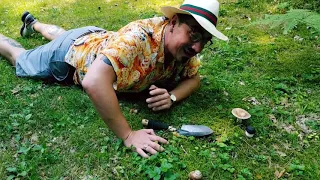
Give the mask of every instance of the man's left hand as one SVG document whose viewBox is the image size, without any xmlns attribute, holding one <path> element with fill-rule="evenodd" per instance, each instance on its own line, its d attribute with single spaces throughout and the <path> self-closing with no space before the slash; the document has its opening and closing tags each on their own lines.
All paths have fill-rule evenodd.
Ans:
<svg viewBox="0 0 320 180">
<path fill-rule="evenodd" d="M 168 109 L 172 106 L 172 101 L 171 101 L 169 92 L 165 89 L 163 88 L 158 88 L 157 86 L 153 85 L 151 85 L 149 89 L 150 92 L 149 93 L 152 97 L 146 99 L 147 104 L 148 102 L 148 106 L 150 109 L 151 107 L 153 111 L 157 111 L 161 110 Z"/>
</svg>

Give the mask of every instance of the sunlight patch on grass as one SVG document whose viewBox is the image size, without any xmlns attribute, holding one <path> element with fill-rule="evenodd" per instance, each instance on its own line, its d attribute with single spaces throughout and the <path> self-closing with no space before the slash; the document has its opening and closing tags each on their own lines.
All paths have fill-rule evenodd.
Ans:
<svg viewBox="0 0 320 180">
<path fill-rule="evenodd" d="M 157 134 L 169 140 L 170 144 L 164 145 L 165 151 L 147 159 L 143 159 L 125 148 L 123 144 L 99 117 L 87 95 L 80 88 L 60 86 L 15 77 L 14 69 L 0 56 L 0 108 L 0 120 L 0 138 L 5 141 L 0 143 L 0 179 L 7 179 L 9 176 L 22 179 L 50 178 L 55 179 L 151 179 L 151 175 L 158 175 L 162 179 L 169 179 L 169 174 L 176 176 L 170 179 L 184 179 L 191 170 L 198 169 L 203 173 L 204 179 L 235 179 L 259 177 L 269 179 L 273 177 L 275 169 L 294 165 L 306 167 L 304 171 L 293 170 L 284 174 L 284 179 L 319 179 L 319 172 L 314 173 L 314 169 L 319 169 L 319 161 L 314 161 L 315 154 L 319 154 L 319 142 L 309 136 L 299 137 L 295 134 L 286 133 L 271 123 L 267 116 L 271 112 L 279 122 L 295 126 L 295 115 L 307 113 L 317 113 L 319 108 L 319 55 L 318 42 L 310 30 L 305 27 L 295 29 L 292 34 L 283 35 L 280 29 L 267 30 L 261 26 L 244 26 L 250 23 L 249 17 L 253 20 L 263 18 L 265 14 L 272 14 L 280 12 L 275 7 L 280 3 L 252 0 L 220 0 L 221 10 L 218 28 L 230 38 L 229 43 L 218 41 L 204 51 L 200 73 L 203 77 L 200 89 L 193 95 L 168 111 L 154 113 L 148 109 L 144 101 L 123 98 L 120 102 L 122 111 L 134 131 L 142 128 L 141 119 L 146 118 L 164 122 L 178 128 L 185 124 L 193 124 L 206 125 L 214 131 L 213 135 L 205 138 L 177 137 L 166 131 L 156 131 Z M 1 0 L 0 13 L 0 33 L 14 38 L 28 48 L 45 43 L 38 34 L 29 38 L 21 38 L 18 31 L 21 26 L 21 15 L 26 9 L 42 22 L 56 24 L 67 29 L 90 25 L 94 25 L 109 30 L 117 30 L 132 21 L 161 14 L 160 7 L 169 5 L 178 7 L 184 0 L 152 0 L 147 2 L 142 0 L 67 0 L 63 2 L 59 0 L 32 0 L 28 1 L 8 0 Z M 242 107 L 249 110 L 252 115 L 249 124 L 258 130 L 256 135 L 250 139 L 245 136 L 245 125 L 237 122 L 230 112 L 233 107 Z M 261 104 L 255 105 L 242 98 L 255 97 Z M 303 41 L 293 41 L 296 34 L 303 38 Z M 290 106 L 282 105 L 283 97 L 287 99 Z M 137 114 L 129 113 L 132 108 L 140 109 Z M 12 172 L 8 167 L 16 168 L 18 172 Z M 39 138 L 37 142 L 32 138 L 34 134 Z M 283 158 L 277 151 L 287 155 Z M 19 173 L 26 174 L 24 178 Z M 230 30 L 224 29 L 231 26 Z"/>
<path fill-rule="evenodd" d="M 160 7 L 165 6 L 172 6 L 179 7 L 179 5 L 184 1 L 178 0 L 179 1 L 169 0 L 164 1 L 162 0 L 155 0 L 147 3 L 143 0 L 139 0 L 135 3 L 137 4 L 137 8 L 141 10 L 144 9 L 152 9 L 158 12 L 160 12 Z"/>
<path fill-rule="evenodd" d="M 49 6 L 50 8 L 68 6 L 72 3 L 76 2 L 76 0 L 65 0 L 62 5 L 61 1 L 57 0 L 49 0 L 45 1 L 41 0 L 27 1 L 19 1 L 3 0 L 3 2 L 1 2 L 8 11 L 10 12 L 9 15 L 14 17 L 18 16 L 19 18 L 21 14 L 25 11 L 39 11 L 40 8 L 40 11 L 45 7 Z"/>
<path fill-rule="evenodd" d="M 267 35 L 263 35 L 254 37 L 253 41 L 258 44 L 261 45 L 266 45 L 272 43 L 276 42 L 275 41 L 275 38 L 271 37 Z"/>
<path fill-rule="evenodd" d="M 234 121 L 229 119 L 219 119 L 215 118 L 212 123 L 213 124 L 209 127 L 214 131 L 215 135 L 228 136 L 232 136 L 236 130 L 236 126 L 234 125 Z"/>
</svg>

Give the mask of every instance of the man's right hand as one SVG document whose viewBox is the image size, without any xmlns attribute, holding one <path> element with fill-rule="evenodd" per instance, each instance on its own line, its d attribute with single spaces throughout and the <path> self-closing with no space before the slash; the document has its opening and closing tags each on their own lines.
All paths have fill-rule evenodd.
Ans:
<svg viewBox="0 0 320 180">
<path fill-rule="evenodd" d="M 147 158 L 150 156 L 146 153 L 148 152 L 151 154 L 157 154 L 155 153 L 164 151 L 164 148 L 156 142 L 159 142 L 163 144 L 168 144 L 168 141 L 165 139 L 158 136 L 154 133 L 153 129 L 140 129 L 142 130 L 134 131 L 129 135 L 129 136 L 124 142 L 124 144 L 128 147 L 134 146 L 136 151 L 140 155 L 143 157 Z"/>
</svg>

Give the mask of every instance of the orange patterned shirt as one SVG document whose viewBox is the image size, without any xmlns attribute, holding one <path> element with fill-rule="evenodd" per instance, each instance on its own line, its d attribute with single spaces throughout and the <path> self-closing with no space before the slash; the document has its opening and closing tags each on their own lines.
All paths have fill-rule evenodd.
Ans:
<svg viewBox="0 0 320 180">
<path fill-rule="evenodd" d="M 130 23 L 116 32 L 109 31 L 107 32 L 97 32 L 78 38 L 70 48 L 65 58 L 66 62 L 76 68 L 74 79 L 76 84 L 80 84 L 84 77 L 88 69 L 92 63 L 99 54 L 105 55 L 110 61 L 116 74 L 117 79 L 114 85 L 115 90 L 122 92 L 138 92 L 147 88 L 151 85 L 157 82 L 173 78 L 174 79 L 178 76 L 181 78 L 190 78 L 197 74 L 200 65 L 200 61 L 198 58 L 194 57 L 184 63 L 180 63 L 173 61 L 168 65 L 164 67 L 164 37 L 165 27 L 168 23 L 168 20 L 163 17 L 157 17 L 153 18 L 135 21 Z"/>
</svg>

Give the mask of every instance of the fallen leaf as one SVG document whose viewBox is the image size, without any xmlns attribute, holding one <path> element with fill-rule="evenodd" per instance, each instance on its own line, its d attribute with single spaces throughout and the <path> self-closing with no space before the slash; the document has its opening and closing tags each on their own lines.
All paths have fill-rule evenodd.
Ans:
<svg viewBox="0 0 320 180">
<path fill-rule="evenodd" d="M 309 116 L 303 115 L 300 115 L 296 116 L 296 123 L 302 130 L 305 134 L 308 134 L 313 132 L 313 130 L 309 128 L 306 124 L 307 121 L 311 119 Z M 320 120 L 320 119 L 318 116 L 319 119 L 317 119 L 317 117 L 315 116 L 313 117 L 312 115 L 312 119 L 317 120 L 319 120 Z"/>
<path fill-rule="evenodd" d="M 291 144 L 286 142 L 287 143 L 282 143 L 283 147 L 287 150 L 290 150 L 291 148 Z"/>
<path fill-rule="evenodd" d="M 18 92 L 19 92 L 23 89 L 19 86 L 21 85 L 18 85 L 13 89 L 11 91 L 13 95 L 18 94 Z"/>
<path fill-rule="evenodd" d="M 278 179 L 282 177 L 285 172 L 285 169 L 283 169 L 278 175 L 277 177 Z"/>
<path fill-rule="evenodd" d="M 283 157 L 287 156 L 286 153 L 280 151 L 275 151 L 280 155 L 278 156 Z"/>
<path fill-rule="evenodd" d="M 284 123 L 280 123 L 282 124 L 279 126 L 287 132 L 291 134 L 291 133 L 295 131 L 295 129 L 292 125 L 288 125 Z"/>
<path fill-rule="evenodd" d="M 38 135 L 35 133 L 34 135 L 33 133 L 30 139 L 32 143 L 37 144 L 39 141 Z"/>
<path fill-rule="evenodd" d="M 256 177 L 256 179 L 260 179 L 258 180 L 263 179 L 261 175 L 259 174 L 257 174 Z"/>
<path fill-rule="evenodd" d="M 285 107 L 289 107 L 290 106 L 289 101 L 287 97 L 283 97 L 282 99 L 281 97 L 281 100 L 280 104 Z"/>
<path fill-rule="evenodd" d="M 301 134 L 300 132 L 298 136 L 300 141 L 303 141 L 304 134 L 301 132 Z"/>
<path fill-rule="evenodd" d="M 247 101 L 254 105 L 260 105 L 261 103 L 254 97 L 249 97 L 241 99 L 244 101 Z"/>
<path fill-rule="evenodd" d="M 269 114 L 269 116 L 268 114 L 270 121 L 271 119 L 274 124 L 278 124 L 278 122 L 276 118 L 273 114 Z"/>
<path fill-rule="evenodd" d="M 246 84 L 242 81 L 239 81 L 239 84 L 243 86 Z"/>
<path fill-rule="evenodd" d="M 294 41 L 300 41 L 300 42 L 304 40 L 304 38 L 299 37 L 301 36 L 296 35 L 295 37 L 294 35 Z"/>
<path fill-rule="evenodd" d="M 275 144 L 273 144 L 274 149 L 278 150 L 279 148 L 279 146 Z"/>
</svg>

